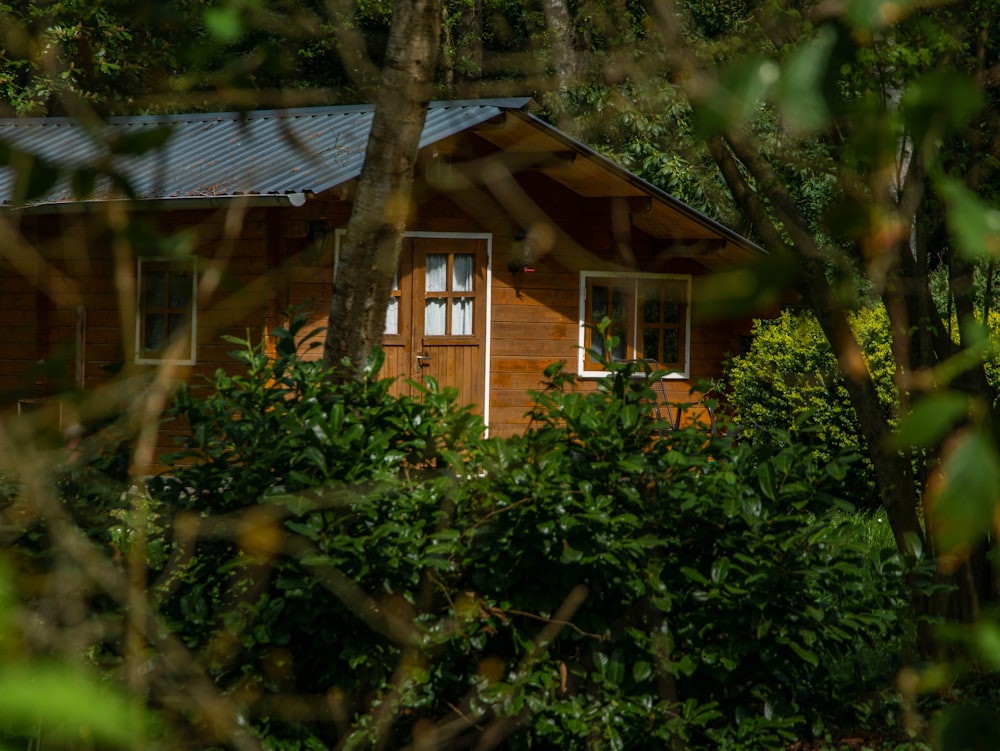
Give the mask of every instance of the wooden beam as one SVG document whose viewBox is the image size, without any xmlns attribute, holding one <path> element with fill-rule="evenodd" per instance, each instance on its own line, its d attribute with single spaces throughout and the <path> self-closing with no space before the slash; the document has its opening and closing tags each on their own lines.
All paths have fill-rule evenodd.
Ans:
<svg viewBox="0 0 1000 751">
<path fill-rule="evenodd" d="M 461 169 L 468 174 L 472 174 L 477 170 L 488 164 L 500 164 L 512 173 L 533 170 L 543 170 L 564 169 L 572 166 L 577 155 L 574 151 L 559 151 L 555 152 L 542 150 L 543 151 L 501 151 L 473 159 L 453 162 L 453 166 Z"/>
<path fill-rule="evenodd" d="M 720 255 L 724 252 L 726 245 L 726 240 L 719 238 L 717 239 L 673 239 L 660 246 L 654 248 L 654 255 L 659 256 L 664 256 L 672 258 L 701 258 Z"/>
</svg>

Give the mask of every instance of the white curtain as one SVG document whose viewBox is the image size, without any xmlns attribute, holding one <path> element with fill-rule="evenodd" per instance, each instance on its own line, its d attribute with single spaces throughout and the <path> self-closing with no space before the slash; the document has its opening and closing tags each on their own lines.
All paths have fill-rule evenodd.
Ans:
<svg viewBox="0 0 1000 751">
<path fill-rule="evenodd" d="M 474 256 L 471 254 L 455 254 L 453 258 L 452 291 L 473 291 L 473 264 Z"/>
<path fill-rule="evenodd" d="M 447 333 L 446 328 L 446 307 L 444 298 L 430 299 L 425 301 L 424 332 L 427 335 L 444 335 Z"/>
<path fill-rule="evenodd" d="M 386 314 L 385 335 L 395 335 L 399 333 L 399 298 L 395 297 L 391 297 L 388 304 Z"/>
<path fill-rule="evenodd" d="M 447 291 L 447 254 L 428 254 L 426 258 L 425 281 L 425 290 L 429 292 L 440 291 Z"/>
<path fill-rule="evenodd" d="M 452 300 L 452 329 L 451 333 L 454 335 L 471 335 L 473 332 L 473 298 L 456 298 Z"/>
</svg>

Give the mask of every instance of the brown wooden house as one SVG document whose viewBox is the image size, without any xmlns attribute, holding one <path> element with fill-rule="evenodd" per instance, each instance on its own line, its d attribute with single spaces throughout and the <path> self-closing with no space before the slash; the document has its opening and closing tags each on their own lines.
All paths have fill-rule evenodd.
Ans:
<svg viewBox="0 0 1000 751">
<path fill-rule="evenodd" d="M 181 377 L 233 366 L 223 334 L 243 335 L 282 324 L 287 311 L 301 305 L 324 325 L 341 241 L 371 122 L 371 107 L 349 106 L 238 113 L 112 118 L 99 138 L 73 121 L 56 119 L 0 120 L 0 141 L 13 147 L 12 165 L 34 153 L 37 179 L 58 168 L 60 177 L 39 195 L 10 168 L 0 171 L 0 315 L 6 324 L 0 340 L 0 390 L 5 404 L 25 409 L 68 388 L 90 390 L 129 375 L 140 377 L 167 363 Z M 478 405 L 493 435 L 521 430 L 530 398 L 546 365 L 562 359 L 585 385 L 603 373 L 587 350 L 603 347 L 587 325 L 609 316 L 620 339 L 614 358 L 655 360 L 670 373 L 663 382 L 671 398 L 684 403 L 697 379 L 719 376 L 724 358 L 749 330 L 749 321 L 699 322 L 689 312 L 697 278 L 761 252 L 747 240 L 640 179 L 532 115 L 530 98 L 433 103 L 428 113 L 409 225 L 385 331 L 386 374 L 417 381 L 430 376 L 460 389 L 462 400 Z M 142 139 L 164 139 L 163 147 L 136 155 Z M 89 189 L 86 200 L 74 198 L 73 181 Z"/>
</svg>

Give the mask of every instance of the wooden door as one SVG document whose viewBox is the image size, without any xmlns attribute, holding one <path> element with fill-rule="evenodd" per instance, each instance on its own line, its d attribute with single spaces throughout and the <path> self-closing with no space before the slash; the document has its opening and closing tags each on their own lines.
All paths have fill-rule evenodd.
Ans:
<svg viewBox="0 0 1000 751">
<path fill-rule="evenodd" d="M 385 375 L 397 376 L 397 388 L 400 393 L 408 393 L 407 380 L 423 383 L 432 376 L 441 387 L 450 386 L 459 389 L 459 403 L 476 405 L 482 414 L 485 395 L 486 283 L 486 241 L 482 239 L 443 237 L 439 238 L 405 237 L 399 272 L 387 313 L 386 333 L 383 345 L 386 352 Z"/>
</svg>

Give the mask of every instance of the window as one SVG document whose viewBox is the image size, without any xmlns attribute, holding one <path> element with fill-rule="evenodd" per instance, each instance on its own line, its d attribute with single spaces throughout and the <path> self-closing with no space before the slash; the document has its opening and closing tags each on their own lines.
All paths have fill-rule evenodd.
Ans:
<svg viewBox="0 0 1000 751">
<path fill-rule="evenodd" d="M 582 347 L 579 364 L 581 375 L 605 375 L 601 360 L 609 355 L 612 361 L 655 360 L 659 368 L 669 371 L 673 377 L 687 377 L 689 366 L 689 321 L 690 277 L 679 275 L 647 274 L 624 274 L 600 272 L 581 272 L 580 305 L 580 343 Z M 603 336 L 595 328 L 606 317 L 611 323 Z M 606 352 L 608 338 L 616 340 L 610 353 Z"/>
<path fill-rule="evenodd" d="M 138 271 L 136 341 L 136 361 L 140 363 L 155 363 L 163 360 L 170 345 L 180 342 L 184 348 L 175 360 L 180 364 L 195 364 L 196 298 L 196 274 L 193 260 L 179 261 L 155 259 L 140 259 Z"/>
<path fill-rule="evenodd" d="M 425 255 L 424 316 L 424 336 L 468 336 L 473 334 L 475 256 L 470 253 L 431 253 Z"/>
</svg>

